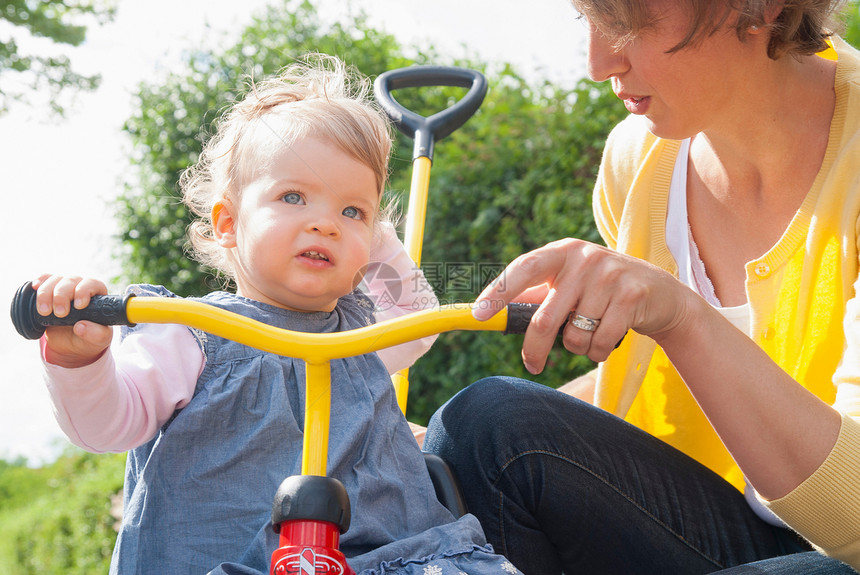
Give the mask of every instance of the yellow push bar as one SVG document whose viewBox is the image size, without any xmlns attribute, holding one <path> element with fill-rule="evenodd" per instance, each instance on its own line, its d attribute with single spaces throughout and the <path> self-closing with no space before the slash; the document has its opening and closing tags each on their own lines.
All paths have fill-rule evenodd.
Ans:
<svg viewBox="0 0 860 575">
<path fill-rule="evenodd" d="M 404 240 L 406 249 L 416 266 L 420 266 L 426 216 L 430 174 L 433 158 L 435 142 L 449 135 L 460 127 L 478 110 L 487 92 L 487 82 L 482 74 L 474 70 L 452 67 L 426 66 L 413 66 L 384 72 L 374 81 L 374 93 L 381 106 L 396 127 L 404 134 L 414 140 L 413 157 L 413 169 Z M 451 106 L 429 117 L 422 116 L 402 106 L 391 94 L 395 89 L 442 86 L 468 88 L 468 93 Z M 408 389 L 408 368 L 393 375 L 392 379 L 401 411 L 406 412 Z"/>
<path fill-rule="evenodd" d="M 421 266 L 422 248 L 429 190 L 430 173 L 432 161 L 427 156 L 419 156 L 413 160 L 413 170 L 404 238 L 404 245 L 408 254 L 417 268 Z M 407 404 L 409 384 L 408 375 L 409 369 L 405 368 L 392 375 L 392 380 L 400 409 L 405 415 Z"/>
</svg>

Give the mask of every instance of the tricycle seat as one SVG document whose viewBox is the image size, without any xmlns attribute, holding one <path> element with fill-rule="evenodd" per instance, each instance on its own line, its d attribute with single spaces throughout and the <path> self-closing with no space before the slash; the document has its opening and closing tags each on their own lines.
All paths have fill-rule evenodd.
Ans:
<svg viewBox="0 0 860 575">
<path fill-rule="evenodd" d="M 430 453 L 424 452 L 424 459 L 439 501 L 457 518 L 461 517 L 467 513 L 467 509 L 464 497 L 459 483 L 451 468 L 447 462 L 438 456 Z"/>
</svg>

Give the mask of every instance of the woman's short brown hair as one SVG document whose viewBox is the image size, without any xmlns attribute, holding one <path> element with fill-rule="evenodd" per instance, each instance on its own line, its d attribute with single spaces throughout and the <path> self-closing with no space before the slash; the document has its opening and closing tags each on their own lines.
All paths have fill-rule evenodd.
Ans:
<svg viewBox="0 0 860 575">
<path fill-rule="evenodd" d="M 734 28 L 739 38 L 743 40 L 752 25 L 769 29 L 770 35 L 768 54 L 773 60 L 787 54 L 797 56 L 813 54 L 826 49 L 825 40 L 838 29 L 838 21 L 835 17 L 844 2 L 840 0 L 685 0 L 678 3 L 689 11 L 690 23 L 686 35 L 671 51 L 677 51 L 715 32 L 727 23 Z M 655 16 L 649 9 L 647 0 L 572 0 L 574 7 L 604 33 L 609 35 L 621 46 L 654 23 Z M 772 22 L 768 22 L 767 13 L 779 9 L 778 15 Z M 736 18 L 733 23 L 728 18 Z"/>
</svg>

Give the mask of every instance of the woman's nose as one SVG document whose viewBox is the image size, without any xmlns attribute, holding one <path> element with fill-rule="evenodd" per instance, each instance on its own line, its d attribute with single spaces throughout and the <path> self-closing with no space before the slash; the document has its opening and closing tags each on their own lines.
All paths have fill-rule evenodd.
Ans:
<svg viewBox="0 0 860 575">
<path fill-rule="evenodd" d="M 605 81 L 626 71 L 629 67 L 623 48 L 619 48 L 612 39 L 598 29 L 590 22 L 588 28 L 588 43 L 587 72 L 590 79 L 597 82 Z"/>
</svg>

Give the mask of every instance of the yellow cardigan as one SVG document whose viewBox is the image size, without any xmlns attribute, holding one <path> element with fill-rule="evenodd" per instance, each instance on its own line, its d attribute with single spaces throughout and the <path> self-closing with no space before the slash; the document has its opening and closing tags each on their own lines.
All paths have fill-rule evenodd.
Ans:
<svg viewBox="0 0 860 575">
<path fill-rule="evenodd" d="M 835 86 L 836 105 L 824 161 L 812 187 L 783 236 L 765 255 L 746 264 L 746 291 L 751 310 L 751 331 L 754 341 L 790 375 L 829 405 L 837 401 L 834 375 L 847 343 L 842 324 L 860 331 L 860 312 L 846 317 L 846 307 L 855 294 L 853 284 L 858 278 L 858 239 L 860 220 L 860 54 L 838 38 L 832 39 L 838 58 Z M 593 199 L 597 229 L 609 247 L 646 260 L 677 275 L 677 267 L 666 243 L 665 230 L 670 181 L 680 142 L 660 139 L 650 134 L 641 118 L 631 116 L 615 127 L 606 144 Z M 595 403 L 669 443 L 720 474 L 740 489 L 744 478 L 667 358 L 651 339 L 631 332 L 616 351 L 599 367 Z M 785 521 L 825 551 L 860 568 L 860 423 L 844 416 L 841 436 L 830 457 L 812 477 L 785 498 L 767 504 Z M 860 348 L 855 367 L 839 378 L 839 385 L 856 387 L 854 391 L 846 389 L 845 397 L 860 397 Z M 860 417 L 859 400 L 834 407 L 854 418 Z"/>
</svg>

